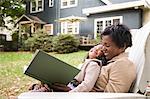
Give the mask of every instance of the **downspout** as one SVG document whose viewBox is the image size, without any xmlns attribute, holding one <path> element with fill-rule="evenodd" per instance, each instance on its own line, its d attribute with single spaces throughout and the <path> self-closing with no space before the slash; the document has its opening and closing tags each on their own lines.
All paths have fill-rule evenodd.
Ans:
<svg viewBox="0 0 150 99">
<path fill-rule="evenodd" d="M 60 18 L 60 4 L 61 0 L 58 0 L 58 3 L 54 3 L 56 4 L 56 20 L 57 20 Z M 56 22 L 56 33 L 58 36 L 60 26 L 58 21 L 57 21 Z"/>
</svg>

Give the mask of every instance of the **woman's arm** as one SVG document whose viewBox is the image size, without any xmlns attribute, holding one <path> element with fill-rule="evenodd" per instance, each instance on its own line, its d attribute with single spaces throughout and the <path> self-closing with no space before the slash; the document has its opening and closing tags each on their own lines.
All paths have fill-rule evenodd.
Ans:
<svg viewBox="0 0 150 99">
<path fill-rule="evenodd" d="M 107 92 L 128 92 L 129 89 L 132 83 L 135 79 L 136 75 L 135 70 L 135 65 L 127 59 L 123 58 L 125 59 L 121 59 L 118 61 L 114 62 L 112 67 L 111 68 L 109 72 L 109 78 L 108 83 L 105 88 L 104 91 Z"/>
</svg>

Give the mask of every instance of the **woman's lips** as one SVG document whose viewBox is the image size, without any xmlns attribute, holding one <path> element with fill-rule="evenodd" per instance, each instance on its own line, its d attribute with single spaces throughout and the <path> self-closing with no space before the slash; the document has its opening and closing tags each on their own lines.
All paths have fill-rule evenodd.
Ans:
<svg viewBox="0 0 150 99">
<path fill-rule="evenodd" d="M 104 53 L 105 56 L 109 55 L 107 54 L 109 53 Z"/>
</svg>

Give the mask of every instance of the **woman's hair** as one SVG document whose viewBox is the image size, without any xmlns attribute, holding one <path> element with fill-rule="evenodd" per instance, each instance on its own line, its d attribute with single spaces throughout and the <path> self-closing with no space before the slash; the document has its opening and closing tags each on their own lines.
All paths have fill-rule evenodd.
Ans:
<svg viewBox="0 0 150 99">
<path fill-rule="evenodd" d="M 113 42 L 120 48 L 127 47 L 125 48 L 133 46 L 132 45 L 132 36 L 128 27 L 124 25 L 120 24 L 116 24 L 118 25 L 113 25 L 109 26 L 106 28 L 105 29 L 101 34 L 101 38 L 102 37 L 106 35 L 109 35 L 112 39 Z"/>
</svg>

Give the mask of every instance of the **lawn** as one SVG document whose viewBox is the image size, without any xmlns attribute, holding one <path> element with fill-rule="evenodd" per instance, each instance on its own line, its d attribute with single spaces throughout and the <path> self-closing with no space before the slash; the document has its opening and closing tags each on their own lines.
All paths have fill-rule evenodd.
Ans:
<svg viewBox="0 0 150 99">
<path fill-rule="evenodd" d="M 16 96 L 23 92 L 28 91 L 28 87 L 33 83 L 39 82 L 38 81 L 23 74 L 23 67 L 29 63 L 32 58 L 34 53 L 28 52 L 0 52 L 0 99 L 8 98 L 8 97 L 12 96 Z M 68 54 L 64 54 L 48 53 L 60 59 L 61 60 L 66 62 L 74 66 L 78 66 L 83 60 L 86 55 L 86 51 L 78 51 L 80 52 L 76 52 Z"/>
</svg>

